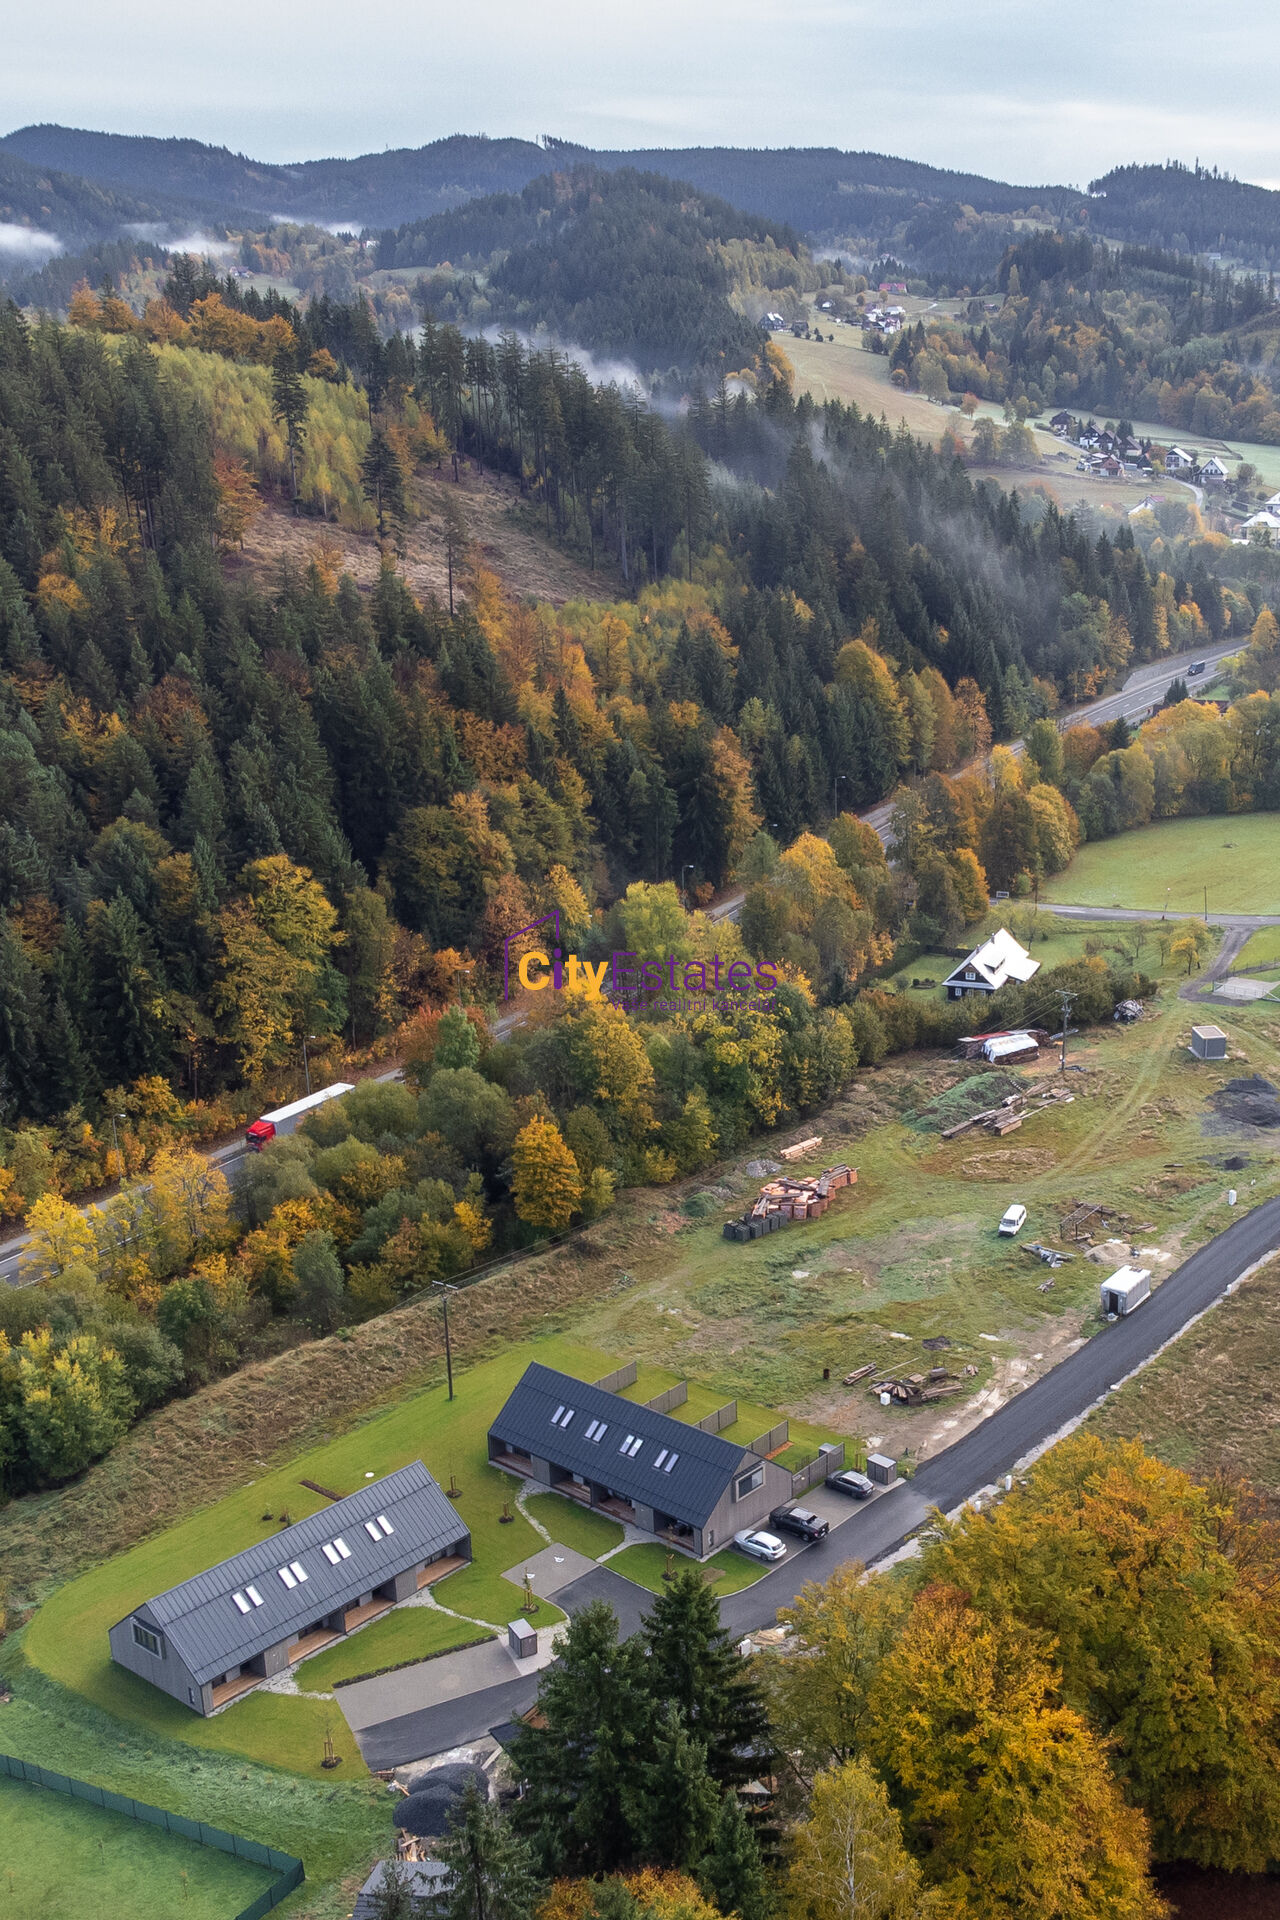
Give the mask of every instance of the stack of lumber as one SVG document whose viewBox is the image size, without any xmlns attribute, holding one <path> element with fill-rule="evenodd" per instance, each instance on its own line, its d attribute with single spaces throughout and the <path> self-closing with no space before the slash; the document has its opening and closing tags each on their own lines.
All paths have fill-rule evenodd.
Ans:
<svg viewBox="0 0 1280 1920">
<path fill-rule="evenodd" d="M 935 1366 L 925 1374 L 914 1374 L 901 1378 L 889 1377 L 871 1381 L 868 1390 L 878 1397 L 887 1393 L 893 1401 L 907 1405 L 918 1405 L 928 1403 L 950 1395 L 967 1391 L 965 1382 L 945 1368 Z"/>
<path fill-rule="evenodd" d="M 820 1218 L 826 1211 L 833 1193 L 857 1181 L 857 1170 L 841 1164 L 804 1178 L 780 1177 L 769 1181 L 760 1190 L 758 1198 L 740 1218 L 727 1222 L 724 1228 L 724 1238 L 739 1241 L 758 1238 L 794 1221 Z"/>
</svg>

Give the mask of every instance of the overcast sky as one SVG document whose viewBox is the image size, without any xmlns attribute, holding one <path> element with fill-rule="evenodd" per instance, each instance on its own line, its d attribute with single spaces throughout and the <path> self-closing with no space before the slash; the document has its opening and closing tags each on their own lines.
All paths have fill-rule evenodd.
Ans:
<svg viewBox="0 0 1280 1920">
<path fill-rule="evenodd" d="M 42 120 L 129 133 L 188 135 L 274 161 L 419 145 L 456 131 L 535 136 L 546 131 L 601 147 L 702 144 L 831 146 L 879 151 L 1020 181 L 1084 183 L 1113 165 L 1132 160 L 1199 159 L 1266 184 L 1280 184 L 1280 12 L 1270 0 L 1234 15 L 1184 0 L 762 0 L 302 0 L 2 0 L 0 130 Z"/>
</svg>

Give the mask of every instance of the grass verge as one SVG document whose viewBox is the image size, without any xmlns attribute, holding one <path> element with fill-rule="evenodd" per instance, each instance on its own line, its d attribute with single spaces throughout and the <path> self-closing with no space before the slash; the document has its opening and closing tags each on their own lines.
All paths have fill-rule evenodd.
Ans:
<svg viewBox="0 0 1280 1920">
<path fill-rule="evenodd" d="M 532 1495 L 525 1503 L 527 1511 L 547 1529 L 553 1541 L 595 1559 L 621 1543 L 625 1533 L 622 1526 L 604 1514 L 584 1508 L 579 1503 L 554 1493 Z"/>
<path fill-rule="evenodd" d="M 351 1637 L 319 1652 L 296 1669 L 297 1684 L 303 1691 L 322 1692 L 484 1641 L 491 1636 L 467 1622 L 427 1606 L 401 1607 Z"/>
<path fill-rule="evenodd" d="M 666 1548 L 656 1543 L 643 1543 L 628 1547 L 610 1559 L 608 1567 L 655 1594 L 664 1590 L 664 1574 L 669 1564 L 676 1571 L 691 1563 L 686 1556 L 677 1554 L 668 1555 Z M 755 1583 L 770 1568 L 732 1549 L 727 1549 L 715 1554 L 702 1564 L 704 1572 L 717 1595 L 738 1591 Z"/>
</svg>

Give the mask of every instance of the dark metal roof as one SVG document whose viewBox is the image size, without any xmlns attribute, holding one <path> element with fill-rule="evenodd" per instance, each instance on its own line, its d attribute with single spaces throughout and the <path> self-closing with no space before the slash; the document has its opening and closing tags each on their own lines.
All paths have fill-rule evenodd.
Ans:
<svg viewBox="0 0 1280 1920">
<path fill-rule="evenodd" d="M 537 1363 L 530 1364 L 489 1431 L 494 1439 L 607 1487 L 630 1500 L 655 1507 L 681 1522 L 698 1528 L 706 1523 L 737 1470 L 758 1457 L 733 1443 Z M 670 1474 L 654 1462 L 673 1451 L 679 1456 Z M 552 1423 L 557 1408 L 575 1410 L 567 1426 Z M 600 1420 L 607 1425 L 603 1438 L 587 1439 L 588 1428 Z M 621 1452 L 628 1435 L 642 1443 L 633 1457 Z"/>
<path fill-rule="evenodd" d="M 412 1566 L 439 1553 L 468 1534 L 464 1523 L 420 1461 L 415 1461 L 139 1606 L 127 1616 L 161 1631 L 199 1684 L 247 1661 Z M 263 1603 L 242 1614 L 231 1596 L 253 1584 Z M 332 1565 L 322 1549 L 341 1535 L 351 1556 Z M 297 1560 L 308 1578 L 288 1589 L 278 1572 Z M 365 1527 L 383 1514 L 394 1532 L 375 1541 Z"/>
</svg>

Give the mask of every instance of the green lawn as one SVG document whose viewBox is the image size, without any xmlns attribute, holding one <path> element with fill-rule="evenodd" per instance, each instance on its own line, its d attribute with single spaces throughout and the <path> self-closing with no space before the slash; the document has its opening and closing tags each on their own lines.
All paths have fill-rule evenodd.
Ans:
<svg viewBox="0 0 1280 1920">
<path fill-rule="evenodd" d="M 976 947 L 1000 927 L 1006 927 L 1025 945 L 1044 970 L 1083 957 L 1087 940 L 1101 938 L 1105 946 L 1110 936 L 1106 926 L 1063 919 L 1044 906 L 1037 910 L 1031 901 L 1008 901 L 966 931 L 961 942 L 968 950 Z M 911 988 L 913 979 L 930 980 L 938 990 L 957 962 L 951 956 L 927 951 L 901 966 L 883 984 L 892 989 L 902 989 L 922 1000 L 929 997 L 923 990 Z"/>
<path fill-rule="evenodd" d="M 601 1513 L 584 1508 L 577 1502 L 558 1494 L 548 1493 L 531 1496 L 526 1502 L 527 1509 L 549 1532 L 553 1541 L 595 1559 L 621 1543 L 625 1532 L 618 1522 Z"/>
<path fill-rule="evenodd" d="M 326 1504 L 300 1483 L 307 1478 L 345 1493 L 418 1457 L 446 1487 L 453 1473 L 462 1492 L 457 1509 L 472 1533 L 474 1564 L 450 1576 L 433 1590 L 442 1606 L 500 1628 L 515 1615 L 519 1594 L 501 1575 L 544 1544 L 516 1510 L 511 1479 L 486 1463 L 488 1424 L 532 1357 L 590 1379 L 616 1364 L 611 1354 L 558 1339 L 517 1347 L 456 1379 L 452 1404 L 440 1385 L 411 1396 L 350 1433 L 308 1452 L 61 1588 L 35 1615 L 24 1638 L 26 1655 L 44 1673 L 119 1718 L 196 1747 L 214 1748 L 319 1778 L 326 1728 L 331 1731 L 347 1777 L 364 1766 L 336 1705 L 289 1695 L 253 1692 L 216 1717 L 203 1719 L 108 1660 L 108 1627 L 140 1602 L 275 1531 L 263 1515 L 289 1511 L 295 1520 Z M 543 1601 L 534 1624 L 551 1625 L 564 1616 Z M 516 1518 L 501 1525 L 504 1502 Z"/>
<path fill-rule="evenodd" d="M 722 1429 L 719 1436 L 732 1443 L 746 1446 L 781 1423 L 784 1416 L 775 1409 L 728 1391 L 723 1391 L 689 1380 L 687 1401 L 670 1410 L 670 1417 L 692 1425 L 731 1400 L 736 1400 L 738 1417 L 735 1423 Z M 791 1418 L 786 1464 L 796 1468 L 816 1455 L 819 1444 L 834 1437 L 824 1429 Z M 624 1391 L 624 1397 L 636 1402 L 647 1401 L 680 1381 L 685 1376 L 661 1366 L 648 1364 L 640 1366 L 635 1384 Z"/>
<path fill-rule="evenodd" d="M 1280 969 L 1280 927 L 1261 928 L 1251 935 L 1233 966 L 1233 971 L 1249 971 L 1263 974 Z"/>
<path fill-rule="evenodd" d="M 321 1651 L 296 1669 L 297 1682 L 302 1691 L 325 1691 L 358 1678 L 424 1659 L 464 1646 L 486 1637 L 482 1628 L 426 1606 L 401 1607 L 352 1636 Z"/>
<path fill-rule="evenodd" d="M 179 1913 L 186 1920 L 227 1920 L 257 1897 L 277 1877 L 272 1871 L 57 1793 L 0 1776 L 0 1915 L 18 1920 L 64 1920 L 69 1913 L 91 1910 L 106 1920 L 170 1920 Z"/>
<path fill-rule="evenodd" d="M 656 1593 L 664 1589 L 663 1575 L 669 1563 L 674 1571 L 693 1564 L 685 1555 L 673 1553 L 669 1556 L 666 1548 L 657 1543 L 642 1543 L 625 1548 L 608 1562 L 609 1568 L 620 1573 L 636 1584 Z M 770 1569 L 765 1563 L 755 1561 L 734 1549 L 724 1549 L 702 1563 L 705 1573 L 716 1576 L 710 1581 L 717 1595 L 734 1592 L 751 1585 Z"/>
<path fill-rule="evenodd" d="M 1166 906 L 1180 912 L 1203 912 L 1206 888 L 1209 912 L 1280 912 L 1280 816 L 1266 813 L 1166 821 L 1082 847 L 1068 869 L 1045 885 L 1059 903 L 1134 907 L 1157 914 Z"/>
</svg>

